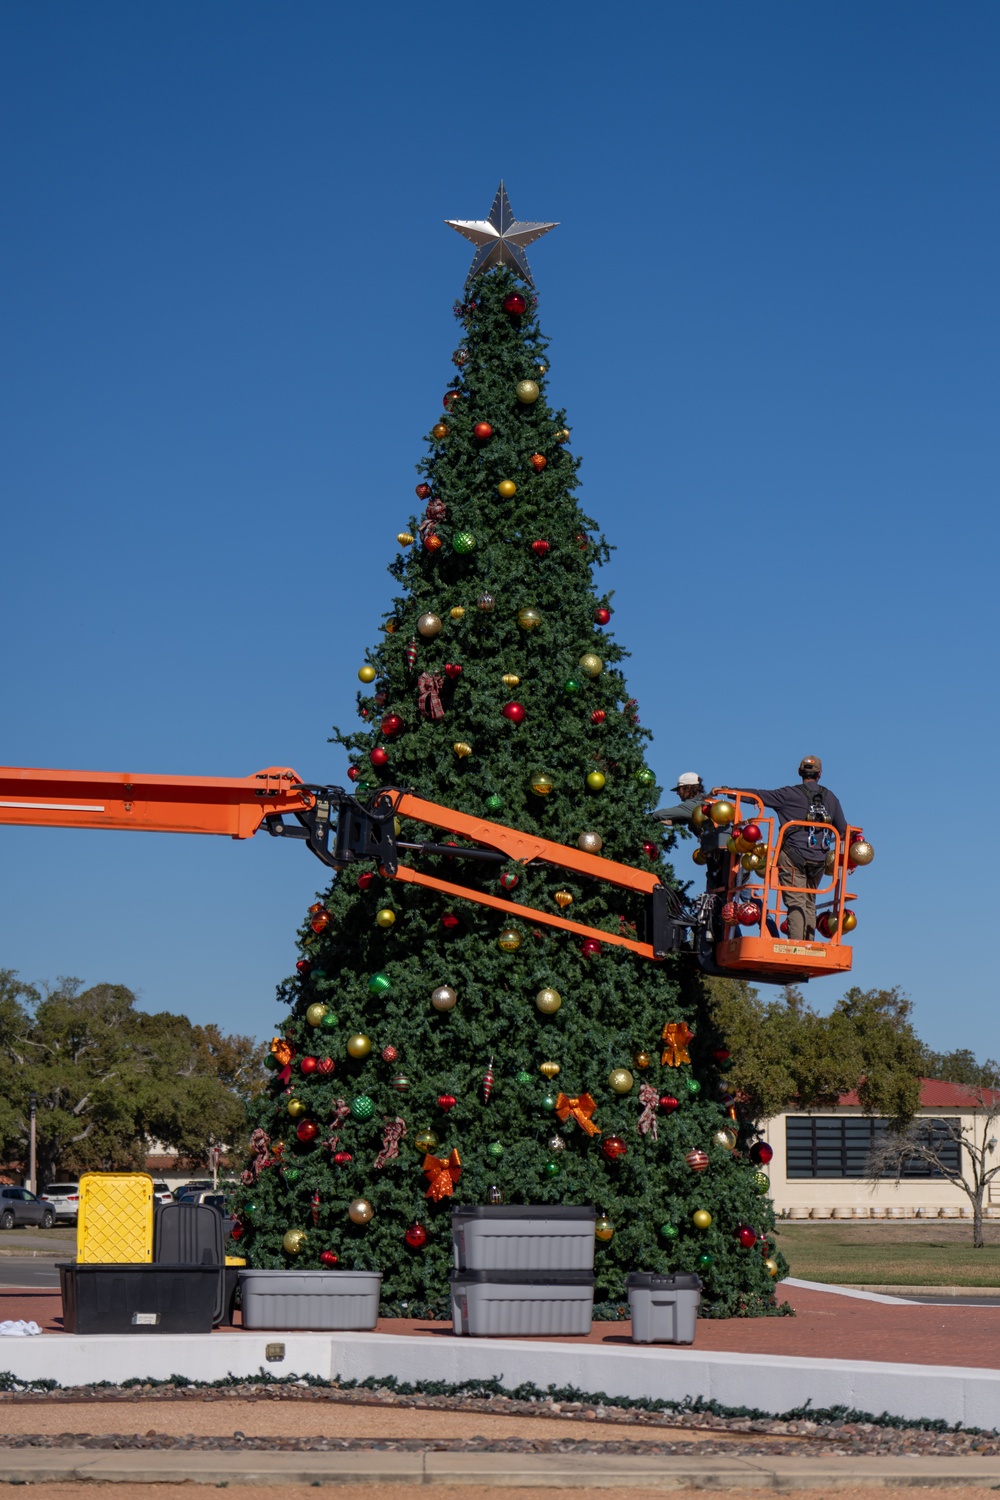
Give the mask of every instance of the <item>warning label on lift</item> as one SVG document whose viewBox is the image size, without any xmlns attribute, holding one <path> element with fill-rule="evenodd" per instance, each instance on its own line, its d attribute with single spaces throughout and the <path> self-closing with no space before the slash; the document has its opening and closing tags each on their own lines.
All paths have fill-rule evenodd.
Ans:
<svg viewBox="0 0 1000 1500">
<path fill-rule="evenodd" d="M 800 945 L 788 943 L 773 943 L 773 953 L 797 955 L 806 955 L 818 958 L 826 958 L 826 949 L 810 944 Z"/>
</svg>

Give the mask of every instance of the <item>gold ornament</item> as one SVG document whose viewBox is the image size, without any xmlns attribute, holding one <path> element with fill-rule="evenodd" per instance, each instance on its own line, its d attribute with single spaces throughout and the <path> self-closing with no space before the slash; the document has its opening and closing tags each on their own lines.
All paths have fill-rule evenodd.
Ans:
<svg viewBox="0 0 1000 1500">
<path fill-rule="evenodd" d="M 562 997 L 555 988 L 545 987 L 538 992 L 535 1000 L 536 1006 L 542 1014 L 553 1014 L 558 1011 L 562 1003 Z"/>
<path fill-rule="evenodd" d="M 843 933 L 847 933 L 853 931 L 857 925 L 857 918 L 853 911 L 849 910 L 845 912 L 842 928 Z"/>
<path fill-rule="evenodd" d="M 533 794 L 540 796 L 547 796 L 554 790 L 555 784 L 554 779 L 545 772 L 537 772 L 532 775 L 529 783 Z"/>
<path fill-rule="evenodd" d="M 553 1061 L 545 1061 L 539 1067 L 539 1071 L 546 1079 L 550 1081 L 558 1075 L 560 1071 L 560 1065 Z"/>
<path fill-rule="evenodd" d="M 554 438 L 557 444 L 561 445 L 567 443 L 571 440 L 571 431 L 567 428 L 562 428 L 555 433 Z"/>
<path fill-rule="evenodd" d="M 727 1127 L 723 1127 L 713 1133 L 712 1140 L 713 1144 L 718 1146 L 728 1151 L 734 1151 L 737 1143 L 737 1137 L 736 1132 Z"/>
<path fill-rule="evenodd" d="M 371 1040 L 366 1034 L 353 1034 L 347 1040 L 346 1049 L 351 1058 L 360 1059 L 369 1055 L 373 1045 Z"/>
<path fill-rule="evenodd" d="M 726 799 L 720 799 L 710 804 L 709 816 L 714 824 L 718 827 L 728 826 L 735 820 L 736 810 L 734 804 Z"/>
<path fill-rule="evenodd" d="M 440 440 L 446 437 L 449 433 L 449 429 L 445 423 L 439 422 L 434 425 L 431 430 L 434 438 Z"/>
<path fill-rule="evenodd" d="M 472 755 L 472 748 L 470 744 L 463 741 L 453 743 L 453 750 L 458 759 L 463 759 Z"/>
<path fill-rule="evenodd" d="M 517 382 L 515 390 L 518 401 L 524 404 L 533 404 L 538 398 L 540 394 L 540 386 L 533 380 L 525 379 Z"/>
<path fill-rule="evenodd" d="M 508 479 L 500 481 L 497 486 L 498 494 L 503 498 L 513 498 L 516 492 L 516 486 L 514 482 Z"/>
<path fill-rule="evenodd" d="M 758 871 L 762 867 L 762 862 L 759 856 L 755 853 L 743 854 L 741 861 L 741 865 L 744 870 L 750 872 Z"/>
<path fill-rule="evenodd" d="M 517 950 L 521 946 L 522 940 L 521 934 L 517 931 L 513 929 L 504 929 L 499 935 L 497 939 L 497 943 L 501 950 L 507 952 L 512 952 Z"/>
<path fill-rule="evenodd" d="M 541 375 L 547 374 L 548 367 L 543 360 L 536 360 L 534 366 L 537 372 Z"/>
<path fill-rule="evenodd" d="M 831 850 L 826 854 L 825 865 L 825 873 L 832 874 L 835 872 L 837 864 L 835 850 Z"/>
<path fill-rule="evenodd" d="M 694 1226 L 700 1229 L 705 1230 L 709 1228 L 713 1222 L 711 1213 L 704 1209 L 697 1209 L 692 1214 L 692 1222 Z"/>
<path fill-rule="evenodd" d="M 649 1053 L 642 1051 L 638 1051 L 633 1054 L 632 1061 L 634 1066 L 641 1071 L 648 1069 L 652 1060 Z"/>
<path fill-rule="evenodd" d="M 692 852 L 692 861 L 698 865 L 705 865 L 708 861 L 708 855 L 700 847 Z"/>
<path fill-rule="evenodd" d="M 449 612 L 450 618 L 457 621 L 465 617 L 465 609 L 461 606 L 456 606 L 451 608 Z"/>
<path fill-rule="evenodd" d="M 706 815 L 700 806 L 693 810 L 691 817 L 691 822 L 693 830 L 700 833 L 707 819 Z"/>
<path fill-rule="evenodd" d="M 383 627 L 386 633 L 393 634 L 398 630 L 400 622 L 394 618 L 390 618 L 385 623 Z"/>
<path fill-rule="evenodd" d="M 364 665 L 359 670 L 357 675 L 361 682 L 368 684 L 375 680 L 377 674 L 375 668 L 370 665 Z"/>
<path fill-rule="evenodd" d="M 740 853 L 744 852 L 741 848 L 741 840 L 731 835 L 730 835 L 726 843 L 727 852 L 731 853 Z"/>
<path fill-rule="evenodd" d="M 540 625 L 542 617 L 540 612 L 535 607 L 522 607 L 518 612 L 517 619 L 519 626 L 526 631 L 530 631 L 536 628 Z"/>
<path fill-rule="evenodd" d="M 397 541 L 400 546 L 405 547 L 410 545 L 413 543 L 414 539 L 413 535 L 405 531 L 402 531 L 397 534 Z"/>
<path fill-rule="evenodd" d="M 611 1222 L 607 1217 L 603 1215 L 595 1220 L 595 1237 L 600 1240 L 605 1242 L 610 1241 L 614 1233 L 614 1228 Z"/>
<path fill-rule="evenodd" d="M 850 845 L 848 856 L 850 862 L 859 866 L 864 866 L 870 864 L 874 858 L 874 848 L 867 840 L 858 840 Z"/>
<path fill-rule="evenodd" d="M 308 1237 L 306 1232 L 300 1229 L 292 1229 L 285 1233 L 282 1240 L 282 1246 L 285 1252 L 290 1255 L 298 1255 L 302 1250 Z"/>
<path fill-rule="evenodd" d="M 442 619 L 431 611 L 418 617 L 417 628 L 419 634 L 428 639 L 433 639 L 439 634 L 442 628 Z"/>
<path fill-rule="evenodd" d="M 309 1024 L 314 1027 L 320 1026 L 324 1017 L 327 1013 L 327 1006 L 319 1002 L 314 1002 L 307 1008 L 306 1015 L 306 1019 Z"/>
<path fill-rule="evenodd" d="M 351 1201 L 348 1208 L 348 1215 L 352 1222 L 359 1225 L 366 1224 L 371 1220 L 374 1214 L 374 1209 L 371 1203 L 365 1198 L 358 1198 Z"/>
<path fill-rule="evenodd" d="M 424 1129 L 416 1134 L 413 1139 L 414 1148 L 424 1153 L 435 1151 L 439 1143 L 439 1139 L 435 1132 L 429 1129 Z"/>
<path fill-rule="evenodd" d="M 519 685 L 521 680 L 518 675 L 511 673 L 505 673 L 502 678 L 502 683 L 509 688 L 513 688 Z"/>
<path fill-rule="evenodd" d="M 307 1105 L 299 1099 L 294 1098 L 288 1101 L 287 1112 L 290 1117 L 294 1119 L 299 1118 L 307 1113 Z"/>
<path fill-rule="evenodd" d="M 604 664 L 601 658 L 591 651 L 580 656 L 578 664 L 583 674 L 589 678 L 597 678 L 603 670 Z"/>
<path fill-rule="evenodd" d="M 627 1068 L 619 1067 L 612 1070 L 608 1076 L 608 1083 L 614 1093 L 623 1095 L 630 1092 L 634 1085 L 634 1076 Z"/>
<path fill-rule="evenodd" d="M 765 1267 L 772 1278 L 776 1278 L 779 1274 L 779 1267 L 777 1262 L 772 1258 L 767 1258 L 764 1262 Z"/>
<path fill-rule="evenodd" d="M 397 919 L 394 911 L 388 908 L 383 908 L 378 911 L 375 919 L 377 924 L 380 928 L 387 929 L 392 927 Z"/>
<path fill-rule="evenodd" d="M 588 788 L 592 791 L 599 791 L 603 789 L 606 783 L 606 779 L 603 773 L 599 771 L 593 771 L 587 775 L 586 779 Z"/>
<path fill-rule="evenodd" d="M 560 909 L 564 909 L 573 903 L 573 897 L 571 893 L 564 890 L 560 890 L 555 893 L 553 898 Z"/>
<path fill-rule="evenodd" d="M 597 832 L 585 832 L 578 836 L 577 844 L 578 848 L 584 852 L 596 855 L 600 852 L 603 846 L 603 839 Z"/>
<path fill-rule="evenodd" d="M 445 1012 L 451 1010 L 457 1002 L 457 993 L 451 986 L 443 985 L 432 990 L 431 1001 L 433 1008 L 440 1012 Z"/>
</svg>

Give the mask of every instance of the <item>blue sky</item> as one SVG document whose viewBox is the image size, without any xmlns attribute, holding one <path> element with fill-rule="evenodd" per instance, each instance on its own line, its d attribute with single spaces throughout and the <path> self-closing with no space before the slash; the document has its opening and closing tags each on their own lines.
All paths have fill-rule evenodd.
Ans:
<svg viewBox="0 0 1000 1500">
<path fill-rule="evenodd" d="M 319 781 L 345 774 L 328 726 L 351 721 L 358 665 L 390 595 L 394 535 L 409 514 L 422 437 L 439 410 L 456 336 L 450 312 L 472 252 L 441 220 L 484 216 L 503 176 L 518 217 L 561 221 L 530 254 L 551 349 L 550 397 L 568 408 L 588 508 L 615 544 L 616 628 L 662 781 L 696 768 L 709 780 L 781 785 L 805 752 L 824 756 L 826 779 L 877 846 L 876 864 L 860 875 L 855 977 L 862 986 L 902 984 L 928 1042 L 999 1055 L 988 860 L 995 735 L 998 271 L 998 9 L 992 4 L 880 3 L 538 4 L 530 11 L 315 4 L 11 0 L 0 11 L 0 159 L 4 703 L 4 762 L 239 776 L 280 761 Z M 297 845 L 2 829 L 0 963 L 38 981 L 64 974 L 129 983 L 148 1005 L 267 1034 L 276 981 L 292 968 L 294 931 L 323 874 Z M 841 991 L 829 980 L 810 989 L 825 1008 Z"/>
</svg>

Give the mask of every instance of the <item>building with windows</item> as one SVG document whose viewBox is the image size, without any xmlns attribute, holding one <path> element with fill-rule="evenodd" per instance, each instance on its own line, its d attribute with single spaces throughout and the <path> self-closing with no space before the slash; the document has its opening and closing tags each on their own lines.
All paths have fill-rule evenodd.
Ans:
<svg viewBox="0 0 1000 1500">
<path fill-rule="evenodd" d="M 905 1164 L 898 1183 L 894 1174 L 874 1184 L 868 1180 L 868 1160 L 873 1146 L 886 1134 L 888 1122 L 865 1113 L 855 1093 L 844 1094 L 833 1109 L 790 1110 L 763 1125 L 764 1135 L 774 1153 L 768 1169 L 776 1214 L 790 1218 L 971 1217 L 970 1199 L 939 1170 L 916 1158 Z M 964 1138 L 981 1142 L 991 1109 L 978 1093 L 966 1086 L 927 1078 L 923 1080 L 917 1122 L 937 1147 L 944 1166 L 965 1171 L 968 1159 L 955 1136 L 958 1129 Z M 991 1217 L 1000 1216 L 1000 1176 L 987 1192 L 985 1207 Z M 1000 1138 L 999 1118 L 994 1125 Z"/>
</svg>

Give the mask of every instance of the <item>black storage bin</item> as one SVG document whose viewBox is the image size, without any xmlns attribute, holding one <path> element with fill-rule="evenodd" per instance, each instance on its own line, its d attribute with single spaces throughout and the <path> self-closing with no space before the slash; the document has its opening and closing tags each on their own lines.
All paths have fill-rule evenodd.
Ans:
<svg viewBox="0 0 1000 1500">
<path fill-rule="evenodd" d="M 165 1333 L 211 1333 L 220 1286 L 220 1271 L 217 1266 L 154 1264 L 93 1264 L 59 1263 L 59 1270 L 65 1332 L 84 1334 Z"/>
<path fill-rule="evenodd" d="M 216 1208 L 210 1205 L 177 1202 L 158 1206 L 155 1214 L 153 1256 L 154 1264 L 219 1266 L 218 1288 L 214 1314 L 214 1324 L 222 1323 L 226 1309 L 226 1281 L 224 1273 L 225 1254 L 222 1216 Z"/>
</svg>

